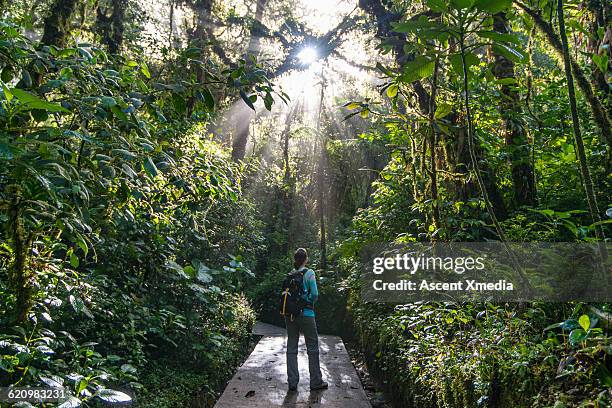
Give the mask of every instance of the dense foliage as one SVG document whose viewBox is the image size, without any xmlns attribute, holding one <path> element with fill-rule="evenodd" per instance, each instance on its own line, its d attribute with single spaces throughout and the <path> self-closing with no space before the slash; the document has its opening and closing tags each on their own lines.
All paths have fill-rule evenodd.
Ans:
<svg viewBox="0 0 612 408">
<path fill-rule="evenodd" d="M 293 249 L 306 246 L 321 289 L 316 318 L 320 332 L 337 333 L 358 346 L 375 377 L 398 407 L 603 407 L 612 404 L 610 304 L 564 304 L 421 303 L 392 306 L 364 302 L 361 296 L 361 252 L 368 244 L 446 241 L 597 242 L 611 235 L 612 210 L 611 89 L 612 37 L 610 4 L 594 0 L 450 0 L 379 0 L 339 1 L 331 16 L 314 18 L 284 0 L 172 0 L 163 5 L 147 1 L 0 1 L 0 353 L 0 386 L 67 386 L 72 396 L 63 408 L 132 400 L 145 407 L 211 406 L 249 347 L 255 318 L 283 325 L 276 310 L 279 285 L 290 266 Z"/>
<path fill-rule="evenodd" d="M 226 72 L 197 59 L 198 49 L 188 49 L 153 74 L 145 62 L 108 54 L 92 44 L 79 44 L 71 48 L 48 46 L 36 49 L 9 20 L 2 22 L 0 47 L 3 97 L 1 101 L 0 174 L 3 231 L 0 264 L 0 314 L 4 327 L 1 335 L 1 384 L 65 384 L 80 401 L 128 398 L 114 389 L 135 391 L 142 388 L 141 375 L 148 363 L 173 355 L 214 377 L 219 387 L 219 373 L 229 374 L 240 355 L 255 316 L 238 292 L 252 274 L 237 254 L 253 258 L 261 238 L 253 228 L 252 211 L 242 196 L 241 182 L 248 169 L 231 161 L 227 152 L 209 137 L 205 122 L 214 112 L 216 87 L 203 87 L 194 76 L 185 78 L 182 68 L 202 67 L 210 84 L 228 84 L 239 92 L 270 97 L 273 88 L 255 63 L 244 61 Z M 218 390 L 210 387 L 208 399 Z"/>
</svg>

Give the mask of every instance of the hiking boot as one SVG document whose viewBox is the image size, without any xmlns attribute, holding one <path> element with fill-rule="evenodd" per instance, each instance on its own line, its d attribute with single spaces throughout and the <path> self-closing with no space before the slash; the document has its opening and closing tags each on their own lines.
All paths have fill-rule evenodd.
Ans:
<svg viewBox="0 0 612 408">
<path fill-rule="evenodd" d="M 328 387 L 328 383 L 324 381 L 317 385 L 315 385 L 310 387 L 310 390 L 320 390 L 327 389 Z"/>
</svg>

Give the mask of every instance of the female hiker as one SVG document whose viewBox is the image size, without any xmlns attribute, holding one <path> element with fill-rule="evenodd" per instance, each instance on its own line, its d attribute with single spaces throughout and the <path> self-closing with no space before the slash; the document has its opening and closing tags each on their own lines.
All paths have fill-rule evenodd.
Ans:
<svg viewBox="0 0 612 408">
<path fill-rule="evenodd" d="M 299 300 L 296 307 L 289 313 L 283 308 L 288 336 L 287 341 L 287 370 L 289 391 L 296 391 L 299 380 L 298 359 L 297 360 L 299 335 L 303 333 L 306 345 L 309 364 L 310 386 L 311 390 L 327 389 L 328 385 L 322 378 L 319 360 L 318 336 L 315 318 L 314 305 L 318 297 L 318 292 L 314 270 L 305 268 L 308 261 L 307 251 L 303 248 L 298 248 L 294 254 L 294 270 L 287 278 L 284 285 L 284 294 L 291 296 L 291 285 L 298 287 L 297 296 Z"/>
</svg>

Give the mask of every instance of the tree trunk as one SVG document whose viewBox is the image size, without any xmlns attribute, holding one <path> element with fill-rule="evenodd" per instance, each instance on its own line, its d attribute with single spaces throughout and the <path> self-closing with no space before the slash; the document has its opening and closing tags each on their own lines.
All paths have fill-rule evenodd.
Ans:
<svg viewBox="0 0 612 408">
<path fill-rule="evenodd" d="M 258 58 L 260 51 L 261 23 L 267 2 L 267 0 L 257 0 L 255 14 L 250 29 L 250 36 L 248 45 L 245 53 L 245 57 L 250 54 Z M 248 142 L 250 123 L 255 115 L 250 111 L 248 117 L 245 119 L 247 123 L 245 127 L 243 123 L 238 123 L 233 136 L 232 147 L 232 159 L 235 161 L 239 161 L 244 159 L 246 151 L 246 146 Z"/>
<path fill-rule="evenodd" d="M 564 20 L 563 5 L 563 0 L 558 0 L 557 5 L 559 31 L 561 39 L 564 64 L 565 73 L 567 81 L 568 95 L 572 120 L 573 129 L 581 173 L 591 217 L 594 223 L 600 222 L 601 220 L 589 168 L 588 169 L 586 154 L 582 137 L 579 120 L 570 57 Z M 595 229 L 596 237 L 602 242 L 605 238 L 601 225 L 597 225 Z"/>
<path fill-rule="evenodd" d="M 77 0 L 55 0 L 50 9 L 50 14 L 45 18 L 44 23 L 43 35 L 40 42 L 45 45 L 53 45 L 61 48 L 66 46 L 68 34 L 69 34 L 71 22 L 73 16 L 78 2 Z"/>
<path fill-rule="evenodd" d="M 125 2 L 122 0 L 111 0 L 110 4 L 106 4 L 106 7 L 99 3 L 97 10 L 97 17 L 96 26 L 97 26 L 101 36 L 101 43 L 107 46 L 110 53 L 112 54 L 116 54 L 120 51 L 123 40 L 124 27 L 125 7 Z"/>
<path fill-rule="evenodd" d="M 326 270 L 327 266 L 327 250 L 326 221 L 326 211 L 327 207 L 325 202 L 326 198 L 325 192 L 326 184 L 326 176 L 325 176 L 327 164 L 326 138 L 321 132 L 321 121 L 323 117 L 325 81 L 323 75 L 323 67 L 321 73 L 321 85 L 319 107 L 318 118 L 316 128 L 317 134 L 321 141 L 320 159 L 319 159 L 317 176 L 318 180 L 318 204 L 320 223 L 320 270 Z"/>
<path fill-rule="evenodd" d="M 432 81 L 429 112 L 430 130 L 430 161 L 431 183 L 432 209 L 432 223 L 435 229 L 440 228 L 440 212 L 438 198 L 437 165 L 436 153 L 438 138 L 438 126 L 435 120 L 437 85 L 439 62 L 436 58 L 433 77 Z"/>
<path fill-rule="evenodd" d="M 20 189 L 17 185 L 12 185 L 7 188 L 7 192 L 13 196 L 8 209 L 7 235 L 11 238 L 13 249 L 14 257 L 9 266 L 9 285 L 16 298 L 14 307 L 12 313 L 11 320 L 17 324 L 22 323 L 27 319 L 28 314 L 32 307 L 32 295 L 34 283 L 34 277 L 27 266 L 27 262 L 32 239 L 27 237 L 24 229 L 22 213 L 22 198 Z"/>
<path fill-rule="evenodd" d="M 289 144 L 291 129 L 291 125 L 295 117 L 296 112 L 299 110 L 300 101 L 297 101 L 292 108 L 288 113 L 285 122 L 285 126 L 284 130 L 282 134 L 283 142 L 283 155 L 284 177 L 284 181 L 287 186 L 291 178 L 289 150 Z"/>
<path fill-rule="evenodd" d="M 609 63 L 612 62 L 612 48 L 609 47 L 605 48 L 601 46 L 608 40 L 608 45 L 612 40 L 611 12 L 612 8 L 610 1 L 594 0 L 583 2 L 592 15 L 589 25 L 589 31 L 590 37 L 587 44 L 587 51 L 600 55 L 607 55 Z M 612 95 L 612 92 L 605 74 L 593 63 L 592 67 L 593 81 L 593 87 L 609 99 Z M 604 32 L 604 39 L 598 38 L 598 32 L 601 28 Z M 612 104 L 608 102 L 607 106 L 607 110 L 609 117 L 611 113 Z"/>
<path fill-rule="evenodd" d="M 520 97 L 516 84 L 501 84 L 501 93 L 500 108 L 505 130 L 505 140 L 509 153 L 514 193 L 514 201 L 517 206 L 533 206 L 536 202 L 536 191 L 533 167 L 530 160 L 530 148 L 522 116 L 522 111 Z M 492 71 L 497 79 L 516 79 L 513 62 L 500 54 L 494 53 L 495 62 Z M 494 14 L 494 31 L 504 34 L 509 33 L 507 16 L 505 12 Z"/>
</svg>

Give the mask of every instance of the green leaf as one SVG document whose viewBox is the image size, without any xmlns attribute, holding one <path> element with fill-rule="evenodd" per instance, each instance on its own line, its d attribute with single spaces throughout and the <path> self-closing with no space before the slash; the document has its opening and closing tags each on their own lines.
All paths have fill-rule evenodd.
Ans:
<svg viewBox="0 0 612 408">
<path fill-rule="evenodd" d="M 599 55 L 597 54 L 593 54 L 592 57 L 593 61 L 601 72 L 605 74 L 607 74 L 608 70 L 608 55 L 606 54 Z"/>
<path fill-rule="evenodd" d="M 114 115 L 119 119 L 125 122 L 129 121 L 127 116 L 119 106 L 115 105 L 113 106 L 110 107 L 110 108 Z"/>
<path fill-rule="evenodd" d="M 183 270 L 189 277 L 194 278 L 196 277 L 196 272 L 194 267 L 190 265 L 186 265 Z"/>
<path fill-rule="evenodd" d="M 1 73 L 0 74 L 0 79 L 4 82 L 9 82 L 13 79 L 14 73 L 12 66 L 8 65 L 3 68 Z"/>
<path fill-rule="evenodd" d="M 434 60 L 424 56 L 417 56 L 414 60 L 409 62 L 405 64 L 402 75 L 399 77 L 402 82 L 410 83 L 433 75 L 435 64 Z"/>
<path fill-rule="evenodd" d="M 255 111 L 256 110 L 254 105 L 253 104 L 253 103 L 244 91 L 240 90 L 239 93 L 244 102 L 253 110 Z"/>
<path fill-rule="evenodd" d="M 267 110 L 270 111 L 271 111 L 274 100 L 271 94 L 267 92 L 264 98 L 264 104 Z"/>
<path fill-rule="evenodd" d="M 70 254 L 70 263 L 73 268 L 78 268 L 80 263 L 78 257 L 74 252 Z"/>
<path fill-rule="evenodd" d="M 527 56 L 523 52 L 504 44 L 493 44 L 492 46 L 493 52 L 503 56 L 509 60 L 517 63 L 521 63 L 527 61 Z"/>
<path fill-rule="evenodd" d="M 12 88 L 10 91 L 19 101 L 27 110 L 39 109 L 43 109 L 52 112 L 64 112 L 69 113 L 69 111 L 60 105 L 58 104 L 46 101 L 36 96 L 21 89 L 16 88 Z"/>
<path fill-rule="evenodd" d="M 113 97 L 107 96 L 103 96 L 101 99 L 101 105 L 106 108 L 109 108 L 114 106 L 118 104 L 117 103 L 116 101 Z"/>
<path fill-rule="evenodd" d="M 500 12 L 506 10 L 512 6 L 512 0 L 475 0 L 474 5 L 477 9 L 491 14 L 495 14 Z"/>
<path fill-rule="evenodd" d="M 205 283 L 210 283 L 213 279 L 212 275 L 210 273 L 210 269 L 204 265 L 200 264 L 198 269 L 198 273 L 197 278 L 200 282 Z"/>
<path fill-rule="evenodd" d="M 209 89 L 205 88 L 203 88 L 201 92 L 206 108 L 210 111 L 214 111 L 215 107 L 215 101 L 213 96 Z"/>
<path fill-rule="evenodd" d="M 178 275 L 183 278 L 188 279 L 189 277 L 184 271 L 184 269 L 178 264 L 174 261 L 169 261 L 166 263 L 166 267 L 177 272 Z"/>
<path fill-rule="evenodd" d="M 571 345 L 575 345 L 583 341 L 587 338 L 587 334 L 583 329 L 579 328 L 580 329 L 575 329 L 570 332 L 569 338 Z"/>
<path fill-rule="evenodd" d="M 397 96 L 399 88 L 397 84 L 393 83 L 387 88 L 386 93 L 389 98 L 393 98 Z"/>
<path fill-rule="evenodd" d="M 143 165 L 146 172 L 152 177 L 156 177 L 158 174 L 158 170 L 156 166 L 150 157 L 147 157 L 144 162 Z"/>
<path fill-rule="evenodd" d="M 132 160 L 137 158 L 137 155 L 134 154 L 127 150 L 123 149 L 112 149 L 112 151 L 111 151 L 114 155 L 118 155 L 123 157 L 124 159 L 128 160 Z"/>
<path fill-rule="evenodd" d="M 131 374 L 136 374 L 137 372 L 137 370 L 133 365 L 129 364 L 123 364 L 121 367 L 121 371 Z"/>
<path fill-rule="evenodd" d="M 439 119 L 443 118 L 452 112 L 453 106 L 447 103 L 439 103 L 437 107 L 434 115 L 435 119 Z"/>
<path fill-rule="evenodd" d="M 411 20 L 393 23 L 391 23 L 393 31 L 400 33 L 414 33 L 420 36 L 425 36 L 429 38 L 435 38 L 438 34 L 445 33 L 447 27 L 431 21 L 426 16 L 422 16 L 416 20 Z"/>
<path fill-rule="evenodd" d="M 515 44 L 520 45 L 520 40 L 518 36 L 513 34 L 507 33 L 500 33 L 492 31 L 488 31 L 477 31 L 476 33 L 479 37 L 492 40 L 496 42 L 503 43 L 511 43 Z"/>
<path fill-rule="evenodd" d="M 8 87 L 4 84 L 2 84 L 3 92 L 6 100 L 10 103 L 14 96 L 13 94 Z"/>
<path fill-rule="evenodd" d="M 58 408 L 77 408 L 81 406 L 81 401 L 77 398 L 73 396 L 69 396 L 67 400 L 57 407 Z"/>
<path fill-rule="evenodd" d="M 449 56 L 449 61 L 451 65 L 454 72 L 458 75 L 463 76 L 463 66 L 460 52 Z M 466 67 L 469 74 L 470 67 L 480 64 L 480 59 L 474 54 L 470 52 L 465 54 L 465 59 Z"/>
<path fill-rule="evenodd" d="M 82 313 L 84 309 L 85 305 L 81 298 L 73 295 L 71 294 L 69 297 L 69 302 L 73 308 L 75 312 L 80 313 Z"/>
<path fill-rule="evenodd" d="M 349 110 L 353 110 L 358 108 L 361 107 L 361 104 L 357 102 L 351 102 L 347 104 L 345 104 L 345 107 Z"/>
<path fill-rule="evenodd" d="M 114 390 L 108 389 L 100 389 L 96 394 L 96 396 L 103 400 L 107 402 L 113 403 L 128 402 L 132 400 L 130 396 L 122 392 Z"/>
<path fill-rule="evenodd" d="M 60 377 L 56 375 L 51 375 L 47 377 L 43 376 L 39 376 L 39 379 L 45 384 L 50 387 L 55 388 L 59 388 L 63 387 L 64 380 Z"/>
<path fill-rule="evenodd" d="M 589 316 L 585 314 L 579 317 L 578 321 L 579 324 L 585 332 L 589 330 L 591 322 Z"/>
<path fill-rule="evenodd" d="M 151 75 L 147 65 L 145 62 L 142 62 L 140 66 L 140 70 L 143 75 L 148 79 L 152 78 L 151 77 Z"/>
</svg>

